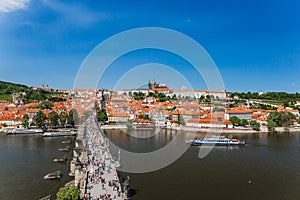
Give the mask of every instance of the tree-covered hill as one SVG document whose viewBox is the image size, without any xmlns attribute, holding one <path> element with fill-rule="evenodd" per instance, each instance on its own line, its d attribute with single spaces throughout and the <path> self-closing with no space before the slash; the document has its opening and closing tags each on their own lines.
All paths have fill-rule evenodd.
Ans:
<svg viewBox="0 0 300 200">
<path fill-rule="evenodd" d="M 28 103 L 34 101 L 39 101 L 51 98 L 54 94 L 58 94 L 56 92 L 50 91 L 40 90 L 42 89 L 35 90 L 31 87 L 29 87 L 25 85 L 12 83 L 8 82 L 0 81 L 0 100 L 6 100 L 12 102 L 13 94 L 16 94 L 17 97 L 22 99 L 24 103 Z"/>
<path fill-rule="evenodd" d="M 246 92 L 248 93 L 240 92 L 229 92 L 227 93 L 231 95 L 231 97 L 237 96 L 242 99 L 263 99 L 268 100 L 287 101 L 293 101 L 300 100 L 300 93 L 296 92 L 297 93 L 278 92 L 268 92 L 260 94 L 257 92 Z"/>
</svg>

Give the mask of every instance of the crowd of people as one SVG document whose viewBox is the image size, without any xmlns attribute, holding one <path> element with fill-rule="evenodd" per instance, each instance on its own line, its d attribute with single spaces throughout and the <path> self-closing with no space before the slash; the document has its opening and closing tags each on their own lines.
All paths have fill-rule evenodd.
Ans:
<svg viewBox="0 0 300 200">
<path fill-rule="evenodd" d="M 118 162 L 113 159 L 110 153 L 108 141 L 101 133 L 93 117 L 90 117 L 86 122 L 85 132 L 87 140 L 87 144 L 89 157 L 88 173 L 87 178 L 87 187 L 85 196 L 85 200 L 119 200 L 124 199 L 124 197 L 118 175 L 117 174 L 116 167 L 118 166 Z"/>
</svg>

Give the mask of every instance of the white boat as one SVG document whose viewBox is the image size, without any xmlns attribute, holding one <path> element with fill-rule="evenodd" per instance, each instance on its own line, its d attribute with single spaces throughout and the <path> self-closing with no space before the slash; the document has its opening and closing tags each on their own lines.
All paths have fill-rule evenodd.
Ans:
<svg viewBox="0 0 300 200">
<path fill-rule="evenodd" d="M 65 156 L 61 158 L 56 158 L 52 161 L 57 162 L 66 162 L 67 158 L 65 154 Z"/>
<path fill-rule="evenodd" d="M 62 177 L 61 176 L 61 171 L 59 170 L 48 174 L 45 176 L 44 175 L 44 180 L 55 179 Z"/>
<path fill-rule="evenodd" d="M 63 143 L 61 144 L 69 144 L 73 141 L 71 140 L 65 140 L 61 142 Z"/>
<path fill-rule="evenodd" d="M 232 139 L 226 138 L 223 136 L 218 137 L 204 138 L 197 139 L 186 141 L 187 144 L 194 145 L 224 145 L 222 146 L 229 145 L 245 145 L 245 141 L 241 141 L 237 139 Z"/>
<path fill-rule="evenodd" d="M 43 130 L 41 129 L 14 129 L 12 130 L 7 132 L 7 135 L 11 135 L 22 134 L 34 134 L 43 133 Z"/>
<path fill-rule="evenodd" d="M 47 132 L 45 133 L 41 136 L 46 137 L 52 137 L 67 136 L 76 136 L 77 134 L 77 132 Z"/>
<path fill-rule="evenodd" d="M 67 152 L 71 150 L 70 146 L 66 146 L 65 148 L 60 148 L 58 149 L 59 151 L 63 151 Z"/>
</svg>

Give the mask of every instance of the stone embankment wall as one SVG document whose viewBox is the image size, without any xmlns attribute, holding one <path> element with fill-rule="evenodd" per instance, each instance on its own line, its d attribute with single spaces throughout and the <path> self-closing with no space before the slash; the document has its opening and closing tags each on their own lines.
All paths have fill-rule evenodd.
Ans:
<svg viewBox="0 0 300 200">
<path fill-rule="evenodd" d="M 88 154 L 86 146 L 85 133 L 85 126 L 84 124 L 79 127 L 77 138 L 75 142 L 75 147 L 73 151 L 73 158 L 70 164 L 70 176 L 75 176 L 75 186 L 79 187 L 80 193 L 80 198 L 84 198 L 83 197 L 85 193 L 86 186 L 87 172 L 86 165 L 88 161 Z"/>
</svg>

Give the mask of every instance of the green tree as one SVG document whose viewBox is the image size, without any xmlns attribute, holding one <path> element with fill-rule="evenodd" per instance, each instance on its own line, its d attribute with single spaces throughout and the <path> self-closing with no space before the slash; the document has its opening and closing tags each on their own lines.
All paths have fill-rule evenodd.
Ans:
<svg viewBox="0 0 300 200">
<path fill-rule="evenodd" d="M 57 200 L 77 200 L 79 199 L 79 195 L 80 193 L 76 186 L 66 186 L 64 187 L 59 189 L 59 191 L 57 193 Z"/>
<path fill-rule="evenodd" d="M 289 114 L 281 112 L 271 112 L 268 117 L 268 122 L 267 126 L 269 130 L 274 130 L 275 127 L 288 127 L 290 126 L 290 122 L 291 118 Z"/>
<path fill-rule="evenodd" d="M 256 122 L 258 121 L 252 120 L 250 122 L 251 127 L 255 130 L 258 131 L 260 131 L 260 127 L 261 127 L 260 123 Z"/>
<path fill-rule="evenodd" d="M 289 115 L 290 119 L 296 119 L 296 116 L 293 114 L 289 112 L 287 114 Z"/>
<path fill-rule="evenodd" d="M 242 119 L 240 122 L 240 125 L 244 127 L 248 125 L 249 125 L 249 123 L 246 119 Z"/>
<path fill-rule="evenodd" d="M 285 107 L 289 107 L 289 101 L 288 100 L 284 100 L 283 103 L 284 108 Z"/>
<path fill-rule="evenodd" d="M 22 126 L 26 128 L 29 126 L 29 116 L 30 115 L 27 114 L 23 115 L 22 120 Z"/>
<path fill-rule="evenodd" d="M 267 126 L 268 130 L 273 131 L 274 131 L 275 127 L 277 127 L 276 123 L 274 121 L 270 120 L 267 121 Z"/>
<path fill-rule="evenodd" d="M 156 96 L 153 92 L 149 92 L 148 95 L 148 97 L 156 97 Z"/>
<path fill-rule="evenodd" d="M 108 119 L 108 117 L 105 109 L 101 109 L 98 113 L 97 116 L 97 120 L 100 122 L 106 122 Z"/>
<path fill-rule="evenodd" d="M 206 96 L 202 95 L 201 96 L 199 99 L 199 103 L 203 103 L 205 99 L 205 97 Z"/>
<path fill-rule="evenodd" d="M 291 123 L 291 119 L 289 115 L 286 113 L 282 113 L 281 120 L 282 126 L 285 127 L 289 127 Z"/>
<path fill-rule="evenodd" d="M 268 116 L 268 123 L 271 123 L 269 124 L 275 127 L 281 127 L 282 125 L 282 113 L 280 112 L 271 112 Z"/>
<path fill-rule="evenodd" d="M 172 97 L 172 100 L 178 100 L 176 96 L 176 95 L 175 93 Z"/>
<path fill-rule="evenodd" d="M 50 126 L 54 127 L 59 125 L 59 118 L 58 114 L 54 111 L 51 111 L 49 114 L 49 118 Z"/>
<path fill-rule="evenodd" d="M 184 126 L 185 124 L 185 122 L 182 116 L 180 114 L 178 117 L 178 122 L 177 123 Z"/>
<path fill-rule="evenodd" d="M 167 99 L 166 95 L 163 93 L 158 93 L 157 96 L 159 102 L 165 102 Z"/>
<path fill-rule="evenodd" d="M 42 101 L 41 101 L 39 105 L 39 108 L 42 110 L 47 109 L 51 109 L 52 107 L 52 105 L 50 101 L 46 100 Z"/>
<path fill-rule="evenodd" d="M 235 116 L 231 116 L 233 117 L 229 117 L 231 118 L 229 119 L 234 126 L 238 126 L 242 123 L 241 122 L 240 118 L 239 118 Z"/>
<path fill-rule="evenodd" d="M 260 131 L 260 127 L 261 127 L 260 123 L 256 122 L 256 123 L 253 127 L 254 130 L 259 131 Z"/>
<path fill-rule="evenodd" d="M 257 121 L 253 120 L 251 120 L 249 124 L 250 124 L 251 128 L 252 127 L 257 123 Z"/>
<path fill-rule="evenodd" d="M 46 118 L 46 115 L 41 111 L 39 111 L 36 115 L 34 119 L 35 119 L 35 122 L 36 126 L 40 127 L 40 128 L 44 127 Z"/>
<path fill-rule="evenodd" d="M 141 92 L 135 92 L 134 91 L 133 96 L 135 100 L 140 100 L 145 99 L 145 94 Z"/>
<path fill-rule="evenodd" d="M 59 115 L 59 119 L 60 125 L 64 127 L 66 123 L 67 119 L 68 116 L 66 112 L 61 112 Z"/>
<path fill-rule="evenodd" d="M 78 117 L 78 115 L 75 109 L 71 109 L 68 115 L 67 120 L 67 124 L 73 127 L 75 126 L 75 122 L 77 121 Z"/>
<path fill-rule="evenodd" d="M 139 117 L 137 118 L 141 119 L 150 120 L 149 115 L 141 114 L 137 116 Z"/>
</svg>

